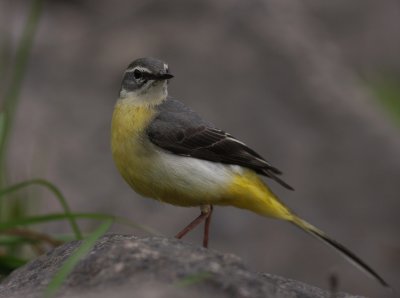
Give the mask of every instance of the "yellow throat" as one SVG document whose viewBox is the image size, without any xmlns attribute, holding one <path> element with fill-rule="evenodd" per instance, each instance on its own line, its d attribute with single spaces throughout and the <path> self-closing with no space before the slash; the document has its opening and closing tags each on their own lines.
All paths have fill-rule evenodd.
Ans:
<svg viewBox="0 0 400 298">
<path fill-rule="evenodd" d="M 141 189 L 136 186 L 138 183 L 133 182 L 143 180 L 143 175 L 142 171 L 145 167 L 144 163 L 152 150 L 148 150 L 149 143 L 145 137 L 145 129 L 154 117 L 155 111 L 151 106 L 145 105 L 137 105 L 124 101 L 119 100 L 116 104 L 113 114 L 112 120 L 111 137 L 111 142 L 112 156 L 119 171 L 128 184 L 138 192 L 144 195 L 150 195 L 146 189 Z"/>
</svg>

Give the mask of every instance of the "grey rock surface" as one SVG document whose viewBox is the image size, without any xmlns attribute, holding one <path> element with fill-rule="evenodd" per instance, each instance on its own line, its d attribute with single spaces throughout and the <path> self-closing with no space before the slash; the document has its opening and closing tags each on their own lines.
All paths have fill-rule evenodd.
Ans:
<svg viewBox="0 0 400 298">
<path fill-rule="evenodd" d="M 190 297 L 255 298 L 259 297 L 304 298 L 331 297 L 330 293 L 315 287 L 296 281 L 268 274 L 255 273 L 248 270 L 239 258 L 231 254 L 223 254 L 213 250 L 194 246 L 179 240 L 159 237 L 138 238 L 134 236 L 129 236 L 114 234 L 110 234 L 101 238 L 89 254 L 81 260 L 70 275 L 57 297 L 139 297 L 143 298 L 152 297 Z M 80 244 L 79 240 L 62 245 L 12 273 L 9 277 L 0 284 L 0 298 L 37 298 L 42 297 L 44 288 L 60 266 Z M 338 293 L 335 297 L 340 298 L 357 297 L 342 293 Z"/>
</svg>

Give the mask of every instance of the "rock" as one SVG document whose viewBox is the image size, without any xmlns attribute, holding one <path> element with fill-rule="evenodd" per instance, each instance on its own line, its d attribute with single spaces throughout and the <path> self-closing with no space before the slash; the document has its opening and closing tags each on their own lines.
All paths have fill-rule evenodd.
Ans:
<svg viewBox="0 0 400 298">
<path fill-rule="evenodd" d="M 101 238 L 88 255 L 81 260 L 70 275 L 59 292 L 57 297 L 190 297 L 283 297 L 331 297 L 330 293 L 315 287 L 296 281 L 267 274 L 256 273 L 249 271 L 239 258 L 231 254 L 224 254 L 213 250 L 194 246 L 183 241 L 159 237 L 138 238 L 134 236 L 130 236 L 115 234 L 110 234 Z M 80 240 L 64 244 L 15 271 L 0 284 L 0 298 L 13 298 L 22 297 L 27 298 L 42 297 L 43 290 L 60 266 L 80 244 Z M 356 297 L 341 293 L 334 297 Z"/>
</svg>

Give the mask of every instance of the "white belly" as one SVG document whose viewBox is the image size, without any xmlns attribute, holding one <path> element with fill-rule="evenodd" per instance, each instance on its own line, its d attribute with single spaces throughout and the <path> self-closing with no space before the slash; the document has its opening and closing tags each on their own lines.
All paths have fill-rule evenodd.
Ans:
<svg viewBox="0 0 400 298">
<path fill-rule="evenodd" d="M 172 204 L 184 206 L 195 206 L 204 204 L 207 202 L 216 204 L 221 200 L 231 184 L 235 174 L 242 173 L 244 169 L 239 166 L 222 164 L 190 157 L 176 155 L 160 149 L 155 145 L 147 143 L 147 154 L 133 157 L 128 163 L 124 164 L 124 169 L 120 172 L 128 174 L 124 177 L 130 185 L 138 192 L 146 196 L 151 197 Z"/>
<path fill-rule="evenodd" d="M 153 167 L 154 169 L 151 174 L 151 179 L 161 182 L 162 184 L 172 186 L 178 188 L 183 192 L 188 193 L 194 192 L 205 195 L 211 193 L 216 193 L 220 192 L 230 185 L 235 173 L 240 173 L 242 170 L 240 166 L 222 164 L 185 156 L 179 156 L 163 151 L 159 151 L 156 161 Z"/>
</svg>

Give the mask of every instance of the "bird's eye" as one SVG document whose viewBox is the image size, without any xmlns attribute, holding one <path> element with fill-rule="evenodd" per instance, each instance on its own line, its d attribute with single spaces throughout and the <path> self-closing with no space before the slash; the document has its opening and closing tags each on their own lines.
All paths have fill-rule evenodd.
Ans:
<svg viewBox="0 0 400 298">
<path fill-rule="evenodd" d="M 142 77 L 142 73 L 138 70 L 136 69 L 133 74 L 134 74 L 134 78 L 137 79 L 143 78 Z"/>
</svg>

